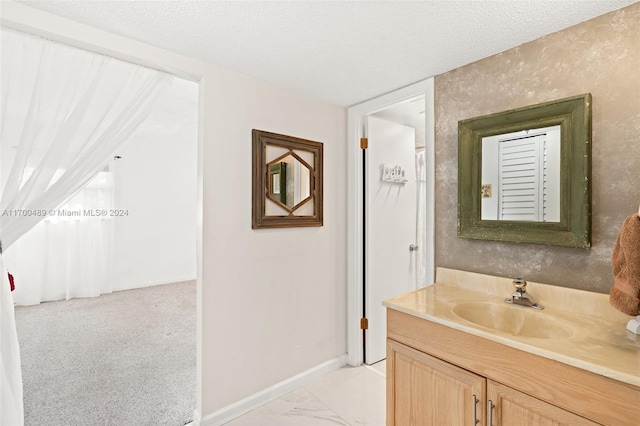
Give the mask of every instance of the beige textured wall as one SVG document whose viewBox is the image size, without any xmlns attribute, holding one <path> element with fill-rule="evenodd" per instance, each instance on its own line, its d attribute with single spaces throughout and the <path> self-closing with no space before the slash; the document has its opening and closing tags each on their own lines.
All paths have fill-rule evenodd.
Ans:
<svg viewBox="0 0 640 426">
<path fill-rule="evenodd" d="M 435 145 L 436 173 L 436 265 L 440 266 L 509 277 L 522 276 L 528 280 L 606 293 L 612 285 L 611 254 L 621 224 L 626 216 L 637 211 L 640 198 L 640 2 L 438 76 L 435 80 L 436 137 Z M 592 200 L 592 249 L 579 249 L 459 239 L 457 235 L 457 124 L 460 120 L 580 94 L 588 92 L 593 95 Z"/>
</svg>

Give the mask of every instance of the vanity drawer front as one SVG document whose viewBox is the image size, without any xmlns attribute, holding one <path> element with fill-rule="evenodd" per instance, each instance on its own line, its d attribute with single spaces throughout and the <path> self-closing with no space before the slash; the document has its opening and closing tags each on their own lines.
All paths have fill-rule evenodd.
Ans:
<svg viewBox="0 0 640 426">
<path fill-rule="evenodd" d="M 492 416 L 494 425 L 539 426 L 546 425 L 597 426 L 598 424 L 548 403 L 542 401 L 503 385 L 489 380 L 487 383 L 487 398 L 494 404 Z"/>
</svg>

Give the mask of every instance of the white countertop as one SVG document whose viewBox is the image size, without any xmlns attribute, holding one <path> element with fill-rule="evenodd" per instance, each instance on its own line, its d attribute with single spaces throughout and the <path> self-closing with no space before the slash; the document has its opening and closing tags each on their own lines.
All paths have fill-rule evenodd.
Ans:
<svg viewBox="0 0 640 426">
<path fill-rule="evenodd" d="M 438 268 L 437 281 L 434 285 L 384 301 L 383 305 L 389 308 L 515 348 L 630 384 L 640 387 L 640 337 L 626 330 L 626 322 L 632 318 L 617 311 L 608 304 L 608 295 L 536 283 L 528 283 L 527 290 L 545 309 L 541 310 L 504 303 L 504 299 L 513 292 L 512 279 L 479 274 L 442 268 Z M 466 320 L 454 312 L 455 307 L 468 302 L 485 303 L 504 312 L 503 305 L 514 310 L 526 309 L 529 320 L 534 315 L 541 317 L 540 324 L 556 323 L 567 335 L 563 337 L 540 338 L 516 335 L 487 328 Z"/>
</svg>

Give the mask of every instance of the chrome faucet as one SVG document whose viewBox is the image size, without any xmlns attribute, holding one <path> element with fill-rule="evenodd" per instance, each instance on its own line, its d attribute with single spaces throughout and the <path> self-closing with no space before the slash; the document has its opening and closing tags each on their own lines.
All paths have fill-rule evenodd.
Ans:
<svg viewBox="0 0 640 426">
<path fill-rule="evenodd" d="M 545 308 L 544 307 L 535 302 L 535 301 L 530 294 L 526 292 L 527 283 L 524 279 L 520 278 L 513 279 L 513 285 L 515 289 L 510 298 L 505 299 L 505 303 L 515 304 L 530 307 L 541 310 Z"/>
</svg>

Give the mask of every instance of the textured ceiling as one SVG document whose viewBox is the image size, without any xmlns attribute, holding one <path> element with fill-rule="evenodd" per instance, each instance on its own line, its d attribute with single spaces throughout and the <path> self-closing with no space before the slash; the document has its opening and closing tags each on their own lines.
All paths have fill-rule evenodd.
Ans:
<svg viewBox="0 0 640 426">
<path fill-rule="evenodd" d="M 18 0 L 23 4 L 101 29 L 227 68 L 309 96 L 343 106 L 349 106 L 508 49 L 637 1 L 633 0 L 494 0 L 402 1 L 230 1 L 158 0 L 154 1 L 82 0 Z"/>
</svg>

